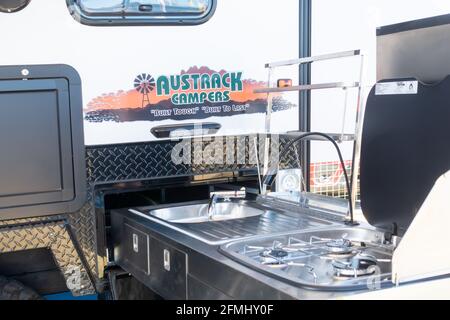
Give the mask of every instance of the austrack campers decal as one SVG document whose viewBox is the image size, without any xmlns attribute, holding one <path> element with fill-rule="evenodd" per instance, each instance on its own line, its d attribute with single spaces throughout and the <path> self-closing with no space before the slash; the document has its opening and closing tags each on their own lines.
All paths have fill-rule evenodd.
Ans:
<svg viewBox="0 0 450 320">
<path fill-rule="evenodd" d="M 244 78 L 243 72 L 237 71 L 215 71 L 205 67 L 192 67 L 186 71 L 182 71 L 178 74 L 156 76 L 149 73 L 143 73 L 136 76 L 132 84 L 133 89 L 102 95 L 89 102 L 85 114 L 85 119 L 90 122 L 99 122 L 112 121 L 119 122 L 202 119 L 213 117 L 225 117 L 242 114 L 265 113 L 267 105 L 267 94 L 255 94 L 253 90 L 267 86 L 265 82 Z M 274 97 L 273 106 L 273 112 L 297 107 L 279 95 Z"/>
<path fill-rule="evenodd" d="M 222 103 L 229 102 L 231 93 L 242 92 L 243 90 L 242 72 L 228 72 L 218 73 L 214 72 L 209 74 L 188 73 L 179 75 L 173 75 L 169 77 L 164 76 L 160 76 L 157 81 L 157 96 L 171 96 L 171 102 L 175 105 L 196 105 L 208 103 Z"/>
</svg>

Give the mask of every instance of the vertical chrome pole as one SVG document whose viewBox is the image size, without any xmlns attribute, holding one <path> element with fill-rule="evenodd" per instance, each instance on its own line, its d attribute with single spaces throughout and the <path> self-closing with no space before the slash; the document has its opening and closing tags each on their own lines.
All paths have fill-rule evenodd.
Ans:
<svg viewBox="0 0 450 320">
<path fill-rule="evenodd" d="M 270 155 L 269 157 L 270 147 L 270 137 L 269 137 L 271 129 L 271 120 L 273 104 L 272 94 L 268 92 L 267 99 L 267 106 L 265 124 L 265 129 L 266 135 L 264 147 L 264 160 L 263 158 L 264 164 L 263 175 L 266 175 L 269 169 L 269 163 Z M 268 83 L 268 87 L 272 87 L 273 68 L 269 66 Z M 265 185 L 263 191 L 262 189 L 263 194 L 267 194 L 267 191 Z"/>
<path fill-rule="evenodd" d="M 343 114 L 342 125 L 340 141 L 338 141 L 342 143 L 344 141 L 345 131 L 346 118 L 347 114 L 348 98 L 348 88 L 343 88 L 345 96 L 344 99 L 344 109 Z"/>
<path fill-rule="evenodd" d="M 360 164 L 363 123 L 365 111 L 364 90 L 363 86 L 364 66 L 364 55 L 361 53 L 360 78 L 358 93 L 357 116 L 356 122 L 355 135 L 352 165 L 351 191 L 352 199 L 352 204 L 353 212 L 355 212 L 357 194 L 358 190 L 358 183 Z"/>
<path fill-rule="evenodd" d="M 261 172 L 259 158 L 258 141 L 257 137 L 255 137 L 254 140 L 254 145 L 256 158 L 257 166 L 258 179 L 260 190 L 260 192 L 264 195 L 266 190 L 264 189 L 263 191 L 263 186 L 261 178 Z"/>
<path fill-rule="evenodd" d="M 272 94 L 268 92 L 267 97 L 267 106 L 265 122 L 265 132 L 270 135 L 271 125 L 271 120 L 273 103 Z M 267 82 L 268 86 L 270 89 L 272 86 L 273 68 L 269 66 L 268 83 Z"/>
</svg>

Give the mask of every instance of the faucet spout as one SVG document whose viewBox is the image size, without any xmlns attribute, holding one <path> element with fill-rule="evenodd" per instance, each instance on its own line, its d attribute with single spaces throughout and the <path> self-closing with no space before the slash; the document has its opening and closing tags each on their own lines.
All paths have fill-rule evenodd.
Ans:
<svg viewBox="0 0 450 320">
<path fill-rule="evenodd" d="M 209 220 L 212 220 L 214 216 L 215 212 L 215 206 L 218 200 L 218 196 L 217 194 L 213 194 L 210 199 L 208 205 L 207 209 L 208 217 Z"/>
<path fill-rule="evenodd" d="M 216 204 L 219 202 L 231 202 L 233 198 L 234 199 L 245 199 L 246 197 L 246 191 L 241 189 L 242 190 L 236 191 L 231 191 L 233 192 L 228 191 L 218 192 L 211 193 L 207 208 L 207 212 L 208 220 L 213 220 L 214 216 L 218 214 L 217 211 Z"/>
</svg>

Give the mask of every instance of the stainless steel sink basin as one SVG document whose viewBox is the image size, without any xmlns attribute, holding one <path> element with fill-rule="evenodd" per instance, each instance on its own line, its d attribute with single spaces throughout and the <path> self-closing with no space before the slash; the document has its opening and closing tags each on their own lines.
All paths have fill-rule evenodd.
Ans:
<svg viewBox="0 0 450 320">
<path fill-rule="evenodd" d="M 234 202 L 228 201 L 230 202 L 219 202 L 215 204 L 213 217 L 208 217 L 208 204 L 195 204 L 151 210 L 150 215 L 165 221 L 172 223 L 178 223 L 182 224 L 193 223 L 199 223 L 215 221 L 219 221 L 240 219 L 258 216 L 263 214 L 265 210 L 250 206 L 244 201 Z"/>
<path fill-rule="evenodd" d="M 220 245 L 235 240 L 257 236 L 277 234 L 334 225 L 334 222 L 311 215 L 309 211 L 293 212 L 269 207 L 266 203 L 262 203 L 255 201 L 232 199 L 229 201 L 221 201 L 215 202 L 215 214 L 210 221 L 207 212 L 208 203 L 204 202 L 194 202 L 174 204 L 170 207 L 165 206 L 132 208 L 128 210 L 130 213 L 176 231 L 192 238 L 213 246 Z"/>
</svg>

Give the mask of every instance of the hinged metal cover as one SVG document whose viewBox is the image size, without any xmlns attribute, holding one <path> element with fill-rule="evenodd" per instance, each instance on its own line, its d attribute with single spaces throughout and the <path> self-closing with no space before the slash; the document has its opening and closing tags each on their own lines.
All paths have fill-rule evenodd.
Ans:
<svg viewBox="0 0 450 320">
<path fill-rule="evenodd" d="M 32 65 L 28 66 L 0 66 L 0 220 L 75 212 L 82 207 L 86 197 L 85 158 L 82 116 L 81 80 L 78 74 L 72 67 L 65 65 Z"/>
<path fill-rule="evenodd" d="M 377 80 L 385 79 L 414 77 L 426 83 L 431 83 L 442 81 L 450 72 L 450 14 L 411 21 L 401 23 L 382 27 L 377 30 Z"/>
<path fill-rule="evenodd" d="M 363 129 L 361 160 L 361 203 L 363 212 L 368 221 L 374 226 L 389 229 L 400 234 L 404 234 L 424 202 L 439 177 L 450 169 L 450 127 L 449 123 L 450 115 L 450 76 L 437 85 L 426 85 L 419 83 L 416 91 L 414 87 L 415 79 L 392 80 L 384 81 L 393 83 L 393 87 L 401 88 L 406 85 L 411 86 L 411 90 L 401 89 L 381 94 L 373 88 L 368 98 Z"/>
</svg>

